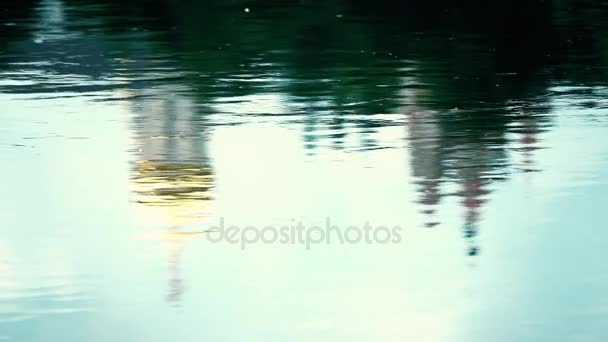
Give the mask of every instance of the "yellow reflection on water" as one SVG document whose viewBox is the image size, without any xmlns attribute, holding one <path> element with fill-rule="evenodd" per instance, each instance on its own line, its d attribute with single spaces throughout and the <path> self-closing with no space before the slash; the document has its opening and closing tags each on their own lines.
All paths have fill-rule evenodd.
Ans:
<svg viewBox="0 0 608 342">
<path fill-rule="evenodd" d="M 204 164 L 182 163 L 176 163 L 142 160 L 135 163 L 131 185 L 135 197 L 137 217 L 143 224 L 150 223 L 155 225 L 178 226 L 191 225 L 204 216 L 211 198 L 210 192 L 213 184 L 213 175 L 210 167 Z"/>
</svg>

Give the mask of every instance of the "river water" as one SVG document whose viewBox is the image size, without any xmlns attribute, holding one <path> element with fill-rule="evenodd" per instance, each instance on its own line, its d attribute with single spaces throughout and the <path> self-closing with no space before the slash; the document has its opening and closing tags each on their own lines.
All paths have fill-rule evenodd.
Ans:
<svg viewBox="0 0 608 342">
<path fill-rule="evenodd" d="M 608 337 L 608 263 L 605 197 L 608 186 L 608 39 L 607 8 L 602 2 L 565 0 L 486 2 L 413 1 L 401 4 L 385 0 L 364 4 L 344 0 L 312 1 L 42 0 L 6 1 L 0 12 L 0 341 L 415 341 L 606 341 Z M 348 243 L 337 239 L 310 244 L 255 241 L 246 244 L 210 239 L 222 222 L 237 227 L 325 226 L 328 220 L 342 232 L 349 226 L 398 227 L 398 241 Z"/>
</svg>

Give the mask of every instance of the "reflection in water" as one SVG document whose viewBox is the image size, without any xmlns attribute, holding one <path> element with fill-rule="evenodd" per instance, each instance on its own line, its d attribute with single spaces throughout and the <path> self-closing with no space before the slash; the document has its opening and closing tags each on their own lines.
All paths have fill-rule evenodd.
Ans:
<svg viewBox="0 0 608 342">
<path fill-rule="evenodd" d="M 440 185 L 442 176 L 440 155 L 441 151 L 440 139 L 441 135 L 438 118 L 439 114 L 435 111 L 430 110 L 419 107 L 417 94 L 420 90 L 404 88 L 402 96 L 406 105 L 404 109 L 407 119 L 407 124 L 408 138 L 410 141 L 411 165 L 412 173 L 419 188 L 420 198 L 417 202 L 423 205 L 422 213 L 429 216 L 429 219 L 425 222 L 425 226 L 430 228 L 439 224 L 433 217 L 437 206 L 441 200 Z"/>
<path fill-rule="evenodd" d="M 194 164 L 167 164 L 157 161 L 152 162 L 144 160 L 138 163 L 134 168 L 136 189 L 135 190 L 138 196 L 138 202 L 150 206 L 170 206 L 189 207 L 188 203 L 195 204 L 200 204 L 199 201 L 205 201 L 210 199 L 209 194 L 211 173 L 205 166 Z"/>
<path fill-rule="evenodd" d="M 169 246 L 169 271 L 170 275 L 168 301 L 178 303 L 184 291 L 184 282 L 181 276 L 180 265 L 187 239 L 195 238 L 199 235 L 187 229 L 201 229 L 202 219 L 209 210 L 209 204 L 212 198 L 213 174 L 206 148 L 206 131 L 204 123 L 192 102 L 180 95 L 160 91 L 152 96 L 145 97 L 145 101 L 134 100 L 133 105 L 135 115 L 132 129 L 135 141 L 136 157 L 132 170 L 132 184 L 135 197 L 137 215 L 145 226 L 167 227 L 168 231 L 164 238 Z"/>
<path fill-rule="evenodd" d="M 452 195 L 460 197 L 464 215 L 463 234 L 469 245 L 467 254 L 471 256 L 477 255 L 480 249 L 475 241 L 478 234 L 483 205 L 487 203 L 492 182 L 505 179 L 512 164 L 508 161 L 507 150 L 509 145 L 517 146 L 511 149 L 523 152 L 523 164 L 520 168 L 524 171 L 529 171 L 533 162 L 533 152 L 537 143 L 540 123 L 536 113 L 520 114 L 505 113 L 508 123 L 490 122 L 494 124 L 504 124 L 515 128 L 509 132 L 521 136 L 512 141 L 507 138 L 508 130 L 497 130 L 495 126 L 486 126 L 485 119 L 475 118 L 481 115 L 493 115 L 492 111 L 501 111 L 501 108 L 469 113 L 456 109 L 448 110 L 444 113 L 435 110 L 423 108 L 420 104 L 424 99 L 423 91 L 405 87 L 401 94 L 405 105 L 403 109 L 406 115 L 409 146 L 411 153 L 411 167 L 415 183 L 418 187 L 419 197 L 418 203 L 423 206 L 422 213 L 428 217 L 424 225 L 429 228 L 439 225 L 436 213 L 442 197 Z M 448 183 L 457 183 L 460 189 L 451 194 L 441 188 Z M 454 126 L 459 127 L 455 132 Z"/>
<path fill-rule="evenodd" d="M 372 331 L 395 341 L 413 331 L 418 340 L 466 340 L 495 323 L 484 314 L 510 313 L 511 330 L 538 337 L 514 322 L 544 322 L 548 327 L 587 324 L 606 310 L 599 304 L 553 320 L 531 309 L 565 301 L 544 297 L 546 280 L 525 281 L 532 274 L 546 275 L 570 262 L 572 272 L 601 289 L 607 273 L 588 266 L 603 258 L 601 232 L 594 224 L 604 213 L 569 201 L 570 214 L 561 213 L 559 199 L 577 186 L 590 185 L 587 202 L 605 182 L 602 140 L 605 125 L 607 7 L 587 1 L 513 1 L 494 4 L 478 1 L 378 1 L 372 5 L 341 0 L 318 2 L 287 1 L 55 0 L 8 0 L 0 14 L 0 96 L 6 109 L 0 113 L 1 178 L 10 192 L 0 204 L 0 225 L 10 227 L 0 235 L 0 340 L 6 326 L 9 339 L 39 341 L 27 331 L 56 331 L 50 339 L 65 340 L 68 329 L 51 329 L 58 320 L 48 313 L 73 310 L 83 324 L 73 328 L 85 340 L 94 332 L 104 332 L 100 339 L 115 340 L 116 321 L 146 314 L 146 327 L 134 326 L 127 341 L 220 339 L 231 340 L 260 335 L 265 339 L 357 339 Z M 332 245 L 304 255 L 277 245 L 235 256 L 221 246 L 199 243 L 210 218 L 225 214 L 246 222 L 252 217 L 269 224 L 289 216 L 312 222 L 320 217 L 381 219 L 408 226 L 407 246 L 347 249 Z M 81 273 L 65 274 L 66 264 L 99 275 L 99 303 L 87 303 Z M 595 302 L 581 284 L 555 276 L 552 287 L 574 289 L 582 302 Z M 28 255 L 36 255 L 49 240 L 59 243 L 39 258 L 63 261 L 38 269 Z M 147 255 L 146 241 L 124 238 L 133 235 L 158 240 L 167 248 L 159 262 L 157 252 Z M 164 316 L 167 302 L 189 311 L 176 323 Z M 552 250 L 576 244 L 586 247 L 558 257 Z M 89 305 L 100 309 L 94 319 L 76 313 Z M 31 189 L 10 184 L 24 174 L 32 183 Z M 461 269 L 467 260 L 479 261 L 475 275 Z M 430 334 L 430 330 L 460 330 L 465 336 Z M 546 327 L 538 329 L 552 341 L 557 333 Z M 500 290 L 512 305 L 492 297 Z M 516 316 L 520 306 L 535 314 Z M 432 298 L 443 296 L 451 301 L 436 304 Z M 581 227 L 576 234 L 562 220 Z M 584 335 L 566 331 L 558 337 Z M 604 338 L 595 329 L 587 335 Z M 205 274 L 193 271 L 208 266 Z M 469 323 L 480 315 L 482 323 Z"/>
<path fill-rule="evenodd" d="M 135 142 L 136 158 L 133 168 L 133 182 L 136 201 L 146 207 L 152 208 L 167 220 L 167 224 L 183 224 L 182 219 L 187 221 L 203 214 L 209 200 L 213 182 L 213 175 L 206 149 L 206 133 L 203 120 L 200 119 L 189 101 L 177 95 L 162 93 L 160 99 L 148 98 L 136 107 L 133 128 Z"/>
<path fill-rule="evenodd" d="M 181 300 L 184 290 L 184 283 L 182 279 L 181 273 L 180 266 L 183 249 L 183 242 L 177 241 L 173 247 L 172 245 L 169 260 L 169 269 L 170 275 L 169 284 L 169 292 L 167 296 L 167 302 L 177 303 Z"/>
</svg>

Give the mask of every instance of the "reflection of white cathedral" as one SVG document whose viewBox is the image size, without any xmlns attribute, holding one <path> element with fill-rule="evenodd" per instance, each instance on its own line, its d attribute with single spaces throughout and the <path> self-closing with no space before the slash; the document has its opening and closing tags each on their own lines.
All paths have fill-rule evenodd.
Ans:
<svg viewBox="0 0 608 342">
<path fill-rule="evenodd" d="M 184 249 L 189 240 L 198 236 L 197 231 L 202 230 L 204 217 L 209 210 L 213 180 L 213 175 L 207 153 L 205 119 L 200 116 L 193 101 L 189 98 L 156 88 L 153 92 L 149 90 L 141 90 L 146 96 L 136 97 L 132 105 L 133 114 L 132 125 L 133 145 L 136 157 L 133 165 L 131 181 L 137 217 L 140 224 L 146 228 L 150 226 L 160 228 L 164 233 L 161 238 L 168 244 L 169 289 L 166 300 L 178 304 L 184 291 L 184 284 L 181 274 L 181 260 Z"/>
<path fill-rule="evenodd" d="M 133 167 L 132 182 L 134 196 L 144 220 L 153 219 L 150 223 L 172 226 L 194 225 L 207 211 L 213 179 L 207 156 L 204 118 L 198 115 L 193 101 L 183 96 L 161 91 L 155 88 L 154 93 L 137 100 L 133 105 L 134 116 L 132 126 L 136 157 Z"/>
</svg>

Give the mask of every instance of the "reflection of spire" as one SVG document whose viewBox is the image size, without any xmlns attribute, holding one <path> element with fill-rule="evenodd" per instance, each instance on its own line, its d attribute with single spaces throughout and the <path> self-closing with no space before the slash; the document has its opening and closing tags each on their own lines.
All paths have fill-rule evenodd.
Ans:
<svg viewBox="0 0 608 342">
<path fill-rule="evenodd" d="M 481 160 L 472 157 L 468 162 L 479 162 L 480 166 L 466 167 L 461 169 L 460 176 L 463 180 L 461 194 L 462 199 L 461 203 L 465 211 L 464 237 L 468 242 L 469 246 L 467 252 L 468 256 L 474 256 L 479 254 L 479 248 L 476 241 L 479 233 L 480 212 L 483 206 L 487 201 L 485 197 L 491 192 L 484 188 L 491 182 L 484 178 L 484 169 L 483 165 L 489 164 L 489 160 L 484 160 L 492 157 L 491 154 L 480 156 L 485 158 Z"/>
<path fill-rule="evenodd" d="M 464 197 L 462 204 L 466 211 L 465 216 L 464 237 L 469 243 L 467 254 L 470 256 L 476 256 L 479 252 L 479 247 L 477 246 L 476 239 L 478 232 L 479 212 L 485 200 L 482 199 L 483 193 L 481 181 L 476 173 L 474 176 L 465 180 L 463 187 L 463 192 L 462 196 Z"/>
<path fill-rule="evenodd" d="M 432 227 L 440 224 L 432 218 L 441 199 L 441 178 L 442 174 L 441 165 L 439 138 L 441 133 L 438 124 L 435 112 L 421 108 L 416 105 L 416 100 L 418 96 L 417 89 L 403 89 L 403 99 L 408 105 L 405 109 L 407 115 L 408 135 L 411 151 L 411 166 L 415 182 L 419 187 L 420 198 L 417 202 L 426 206 L 421 212 L 429 217 L 425 225 L 427 227 Z"/>
</svg>

